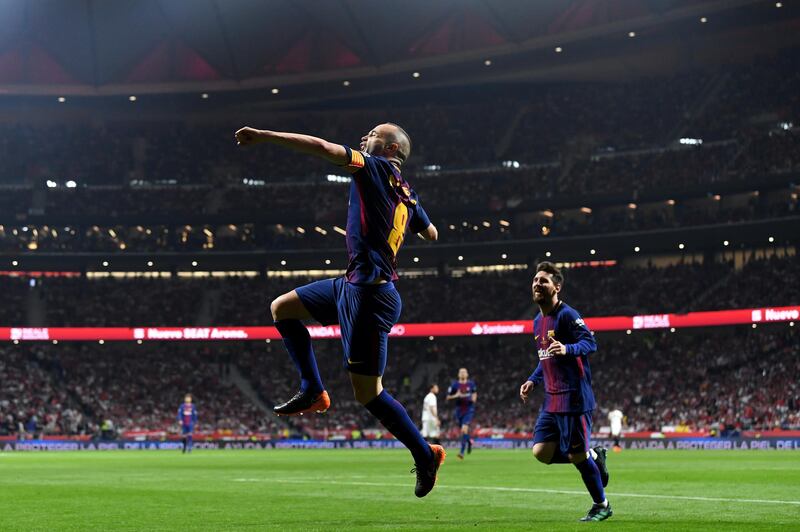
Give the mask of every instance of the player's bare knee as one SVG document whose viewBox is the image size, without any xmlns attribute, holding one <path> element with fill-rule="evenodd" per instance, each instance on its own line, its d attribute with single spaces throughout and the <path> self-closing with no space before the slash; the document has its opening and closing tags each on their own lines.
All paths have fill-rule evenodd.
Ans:
<svg viewBox="0 0 800 532">
<path fill-rule="evenodd" d="M 532 449 L 532 453 L 534 457 L 540 462 L 546 464 L 550 464 L 552 457 L 552 453 L 547 450 L 546 448 L 537 446 L 535 445 Z"/>
<path fill-rule="evenodd" d="M 585 452 L 581 452 L 583 453 L 568 453 L 567 456 L 570 462 L 573 464 L 577 465 L 586 460 L 587 457 Z"/>
<path fill-rule="evenodd" d="M 273 300 L 270 305 L 270 310 L 273 320 L 277 321 L 281 319 L 280 313 L 281 314 L 282 301 L 281 300 L 283 296 L 279 296 L 279 297 Z"/>
<path fill-rule="evenodd" d="M 383 389 L 381 383 L 380 377 L 369 376 L 365 376 L 351 373 L 350 376 L 355 399 L 361 404 L 365 405 L 371 401 L 381 393 Z"/>
</svg>

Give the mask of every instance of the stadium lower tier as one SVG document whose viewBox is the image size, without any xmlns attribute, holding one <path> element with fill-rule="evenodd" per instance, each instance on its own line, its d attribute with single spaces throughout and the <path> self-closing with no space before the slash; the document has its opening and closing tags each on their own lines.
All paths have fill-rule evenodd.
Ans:
<svg viewBox="0 0 800 532">
<path fill-rule="evenodd" d="M 321 374 L 334 403 L 326 415 L 284 419 L 273 418 L 269 407 L 294 395 L 299 378 L 280 342 L 184 343 L 179 344 L 77 343 L 4 345 L 0 351 L 0 435 L 23 438 L 74 435 L 106 438 L 148 436 L 160 439 L 178 435 L 177 409 L 185 393 L 193 393 L 199 414 L 198 433 L 220 437 L 259 435 L 274 438 L 304 437 L 323 438 L 383 437 L 386 431 L 354 400 L 337 339 L 314 342 Z M 745 431 L 800 429 L 800 358 L 796 355 L 800 339 L 796 327 L 778 324 L 756 328 L 730 327 L 683 332 L 598 333 L 599 351 L 590 358 L 594 391 L 596 396 L 595 431 L 602 431 L 608 411 L 618 408 L 627 416 L 627 432 L 672 430 L 724 435 Z M 446 388 L 464 366 L 478 385 L 478 400 L 472 428 L 475 435 L 524 435 L 530 433 L 543 397 L 538 389 L 527 406 L 518 400 L 519 387 L 537 364 L 531 338 L 512 336 L 468 338 L 392 340 L 384 386 L 419 420 L 422 400 L 432 382 Z M 439 410 L 445 437 L 454 434 L 453 408 L 439 395 Z"/>
</svg>

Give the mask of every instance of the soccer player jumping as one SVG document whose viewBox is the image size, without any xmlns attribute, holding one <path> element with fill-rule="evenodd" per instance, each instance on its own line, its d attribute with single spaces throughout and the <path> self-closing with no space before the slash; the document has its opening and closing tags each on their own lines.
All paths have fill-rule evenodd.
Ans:
<svg viewBox="0 0 800 532">
<path fill-rule="evenodd" d="M 399 171 L 411 152 L 411 141 L 404 129 L 395 124 L 384 122 L 362 137 L 359 151 L 312 136 L 244 127 L 234 134 L 239 145 L 270 143 L 322 158 L 352 173 L 349 195 L 346 236 L 349 263 L 344 277 L 314 282 L 282 295 L 272 302 L 271 311 L 275 324 L 301 377 L 300 389 L 294 397 L 274 408 L 277 415 L 300 415 L 306 412 L 325 412 L 330 406 L 330 399 L 320 378 L 309 333 L 301 320 L 313 319 L 324 325 L 340 324 L 345 366 L 348 370 L 355 398 L 411 451 L 415 464 L 417 497 L 424 497 L 433 489 L 439 468 L 446 456 L 443 446 L 427 444 L 405 409 L 382 386 L 382 376 L 386 366 L 388 334 L 401 315 L 401 299 L 395 287 L 397 255 L 408 229 L 428 240 L 437 240 L 438 232 L 423 209 L 416 194 Z"/>
<path fill-rule="evenodd" d="M 582 521 L 602 521 L 612 516 L 612 510 L 603 490 L 608 482 L 608 472 L 605 465 L 606 451 L 603 447 L 590 448 L 592 413 L 595 407 L 588 356 L 597 350 L 595 339 L 578 313 L 558 298 L 565 279 L 560 270 L 551 262 L 543 262 L 538 265 L 532 284 L 533 298 L 540 310 L 533 323 L 539 362 L 535 370 L 520 388 L 520 397 L 524 403 L 535 386 L 544 382 L 544 402 L 535 426 L 533 452 L 536 459 L 545 464 L 572 463 L 578 469 L 594 503 Z"/>
</svg>

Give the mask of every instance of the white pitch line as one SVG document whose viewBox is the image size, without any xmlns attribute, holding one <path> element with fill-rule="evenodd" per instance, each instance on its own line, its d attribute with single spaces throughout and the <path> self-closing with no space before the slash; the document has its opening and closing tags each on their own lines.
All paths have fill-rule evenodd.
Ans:
<svg viewBox="0 0 800 532">
<path fill-rule="evenodd" d="M 800 501 L 763 499 L 741 499 L 731 498 L 649 494 L 609 492 L 611 497 L 622 497 L 692 501 L 767 504 L 790 505 L 800 506 Z M 282 479 L 260 478 L 236 478 L 233 482 L 269 482 L 295 484 L 319 484 L 388 487 L 407 487 L 411 484 L 354 481 L 342 481 L 311 479 Z M 437 485 L 437 489 L 456 489 L 478 491 L 516 492 L 576 495 L 585 496 L 586 491 L 562 490 L 531 488 L 520 488 L 493 486 L 473 486 Z"/>
</svg>

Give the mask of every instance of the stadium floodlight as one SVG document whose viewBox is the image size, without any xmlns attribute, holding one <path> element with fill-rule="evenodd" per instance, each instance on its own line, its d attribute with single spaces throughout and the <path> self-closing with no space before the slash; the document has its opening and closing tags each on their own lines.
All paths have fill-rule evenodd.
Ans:
<svg viewBox="0 0 800 532">
<path fill-rule="evenodd" d="M 458 258 L 458 261 L 463 261 L 464 257 L 461 255 L 460 255 L 456 258 Z"/>
<path fill-rule="evenodd" d="M 55 181 L 51 180 L 47 180 L 46 183 L 47 188 L 55 188 L 57 187 L 57 183 Z"/>
<path fill-rule="evenodd" d="M 502 255 L 501 253 L 501 258 L 503 259 L 507 259 L 507 255 L 508 254 L 504 253 Z"/>
<path fill-rule="evenodd" d="M 678 246 L 679 249 L 683 250 L 685 247 L 686 246 L 682 243 L 681 242 Z"/>
<path fill-rule="evenodd" d="M 768 239 L 769 242 L 772 243 L 773 243 L 775 239 L 774 238 L 773 236 L 770 236 Z"/>
<path fill-rule="evenodd" d="M 549 251 L 548 250 L 545 254 L 546 257 L 551 257 L 551 252 Z"/>
<path fill-rule="evenodd" d="M 635 245 L 634 250 L 636 253 L 640 252 L 640 247 Z"/>
<path fill-rule="evenodd" d="M 591 255 L 595 255 L 596 254 L 596 250 L 594 249 L 590 249 L 590 253 Z"/>
<path fill-rule="evenodd" d="M 325 263 L 326 265 L 330 265 L 331 264 L 331 260 L 329 259 L 325 259 Z"/>
<path fill-rule="evenodd" d="M 492 65 L 492 61 L 490 59 L 486 59 L 484 62 L 484 65 L 487 66 L 487 67 Z"/>
<path fill-rule="evenodd" d="M 345 87 L 349 87 L 351 83 L 349 80 L 344 80 L 342 83 L 343 86 Z"/>
<path fill-rule="evenodd" d="M 76 181 L 72 180 L 68 180 L 65 184 L 67 188 L 76 188 L 77 186 L 77 185 Z"/>
<path fill-rule="evenodd" d="M 128 99 L 129 99 L 130 102 L 135 102 L 137 99 L 138 98 L 134 95 L 130 95 Z"/>
<path fill-rule="evenodd" d="M 11 264 L 13 265 L 11 266 L 15 266 L 15 267 L 19 265 L 19 264 L 17 260 L 13 260 Z"/>
<path fill-rule="evenodd" d="M 420 72 L 413 72 L 412 75 L 413 79 L 414 77 L 415 79 L 420 77 Z"/>
<path fill-rule="evenodd" d="M 782 8 L 783 6 L 782 2 L 776 2 L 775 5 L 776 8 Z"/>
<path fill-rule="evenodd" d="M 757 324 L 755 323 L 753 323 L 751 327 L 754 329 L 756 329 L 757 328 Z"/>
<path fill-rule="evenodd" d="M 66 98 L 62 96 L 61 96 L 57 99 L 59 103 L 64 103 L 66 102 Z"/>
<path fill-rule="evenodd" d="M 700 22 L 704 24 L 708 22 L 708 18 L 706 17 L 701 17 L 700 20 Z"/>
<path fill-rule="evenodd" d="M 683 145 L 701 145 L 703 142 L 703 140 L 699 138 L 685 137 L 679 139 L 679 143 Z"/>
<path fill-rule="evenodd" d="M 274 95 L 279 94 L 280 90 L 281 89 L 276 88 L 272 88 L 271 91 L 272 94 Z"/>
<path fill-rule="evenodd" d="M 724 240 L 723 242 L 723 246 L 729 246 L 729 242 L 728 240 Z"/>
<path fill-rule="evenodd" d="M 202 99 L 207 99 L 209 98 L 209 94 L 207 93 L 202 93 L 201 96 Z"/>
<path fill-rule="evenodd" d="M 198 266 L 198 262 L 196 261 L 192 261 L 191 265 L 194 267 Z"/>
<path fill-rule="evenodd" d="M 561 53 L 563 50 L 563 48 L 559 46 L 557 47 L 555 47 L 554 51 L 557 53 Z"/>
<path fill-rule="evenodd" d="M 628 35 L 630 38 L 634 38 L 636 36 L 636 32 L 634 31 L 630 31 L 628 34 Z"/>
<path fill-rule="evenodd" d="M 413 262 L 418 263 L 420 261 L 419 257 L 414 257 L 413 260 Z"/>
<path fill-rule="evenodd" d="M 109 262 L 107 261 L 103 261 L 102 264 L 102 266 L 107 267 L 109 266 Z"/>
<path fill-rule="evenodd" d="M 153 261 L 148 261 L 147 264 L 148 267 L 152 267 L 154 265 Z"/>
<path fill-rule="evenodd" d="M 281 260 L 280 263 L 282 266 L 286 266 L 287 262 L 286 260 Z"/>
</svg>

